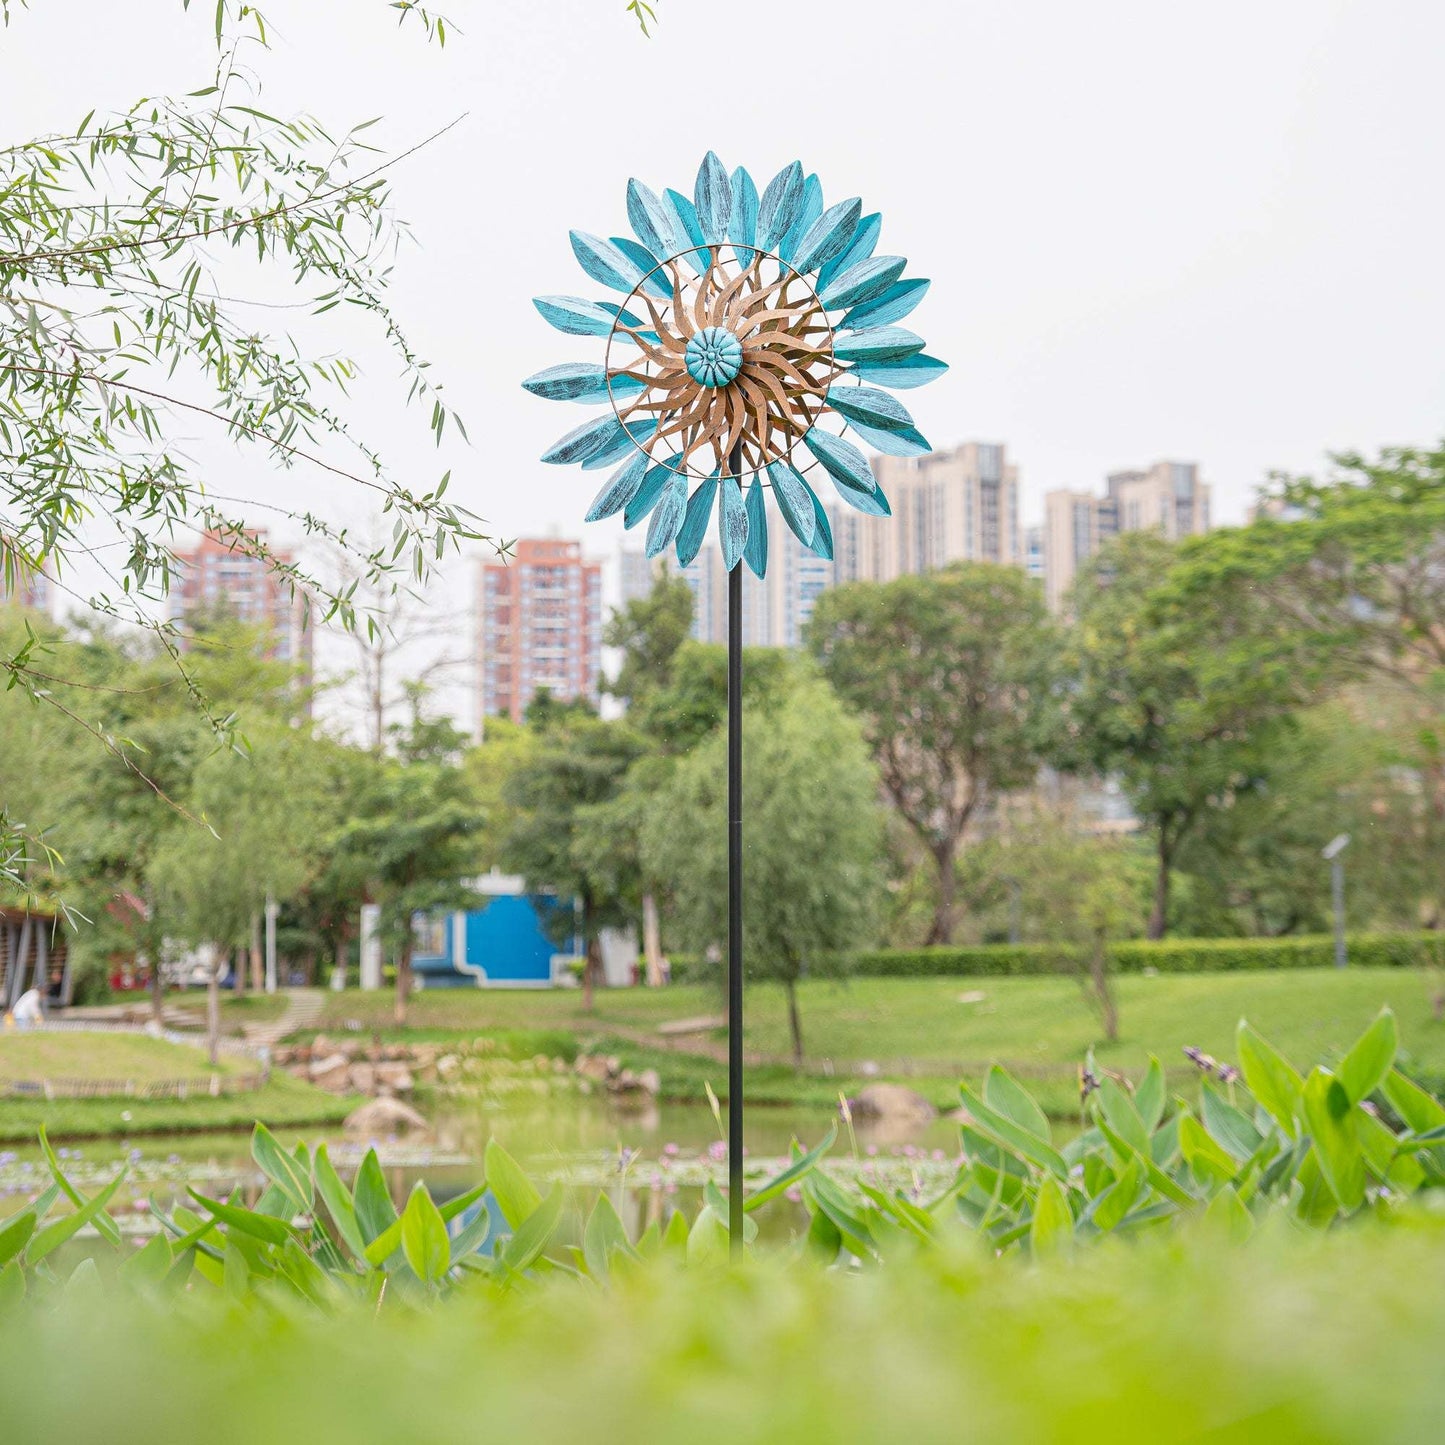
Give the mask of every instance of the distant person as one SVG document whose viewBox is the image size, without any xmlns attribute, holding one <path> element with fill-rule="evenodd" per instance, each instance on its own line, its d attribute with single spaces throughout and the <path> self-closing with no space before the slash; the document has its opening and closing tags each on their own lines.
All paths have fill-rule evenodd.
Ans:
<svg viewBox="0 0 1445 1445">
<path fill-rule="evenodd" d="M 40 991 L 33 987 L 21 995 L 14 1008 L 13 1014 L 17 1027 L 25 1029 L 42 1025 L 45 1020 Z"/>
</svg>

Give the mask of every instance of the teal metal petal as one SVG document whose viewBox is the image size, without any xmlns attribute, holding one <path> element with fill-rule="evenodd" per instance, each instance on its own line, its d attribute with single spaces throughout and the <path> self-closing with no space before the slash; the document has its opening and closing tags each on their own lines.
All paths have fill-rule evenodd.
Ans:
<svg viewBox="0 0 1445 1445">
<path fill-rule="evenodd" d="M 792 226 L 779 244 L 777 251 L 783 259 L 791 262 L 803 236 L 823 214 L 823 194 L 821 184 L 816 174 L 811 174 L 806 178 L 802 205 L 798 215 Z"/>
<path fill-rule="evenodd" d="M 649 439 L 657 429 L 659 423 L 653 419 L 642 421 L 631 421 L 625 424 L 618 423 L 618 434 L 601 446 L 581 463 L 584 470 L 595 470 L 608 465 L 614 460 L 627 455 L 628 451 Z"/>
<path fill-rule="evenodd" d="M 917 307 L 931 284 L 927 278 L 911 278 L 896 282 L 879 296 L 848 311 L 839 324 L 842 330 L 856 330 L 892 324 L 904 319 Z"/>
<path fill-rule="evenodd" d="M 688 502 L 686 476 L 676 473 L 663 491 L 651 514 L 645 544 L 645 554 L 649 559 L 658 556 L 671 545 L 682 523 Z"/>
<path fill-rule="evenodd" d="M 650 464 L 650 460 L 646 454 L 639 451 L 616 471 L 596 497 L 585 518 L 587 522 L 599 521 L 616 514 L 630 503 L 636 495 Z"/>
<path fill-rule="evenodd" d="M 738 564 L 747 541 L 748 533 L 748 519 L 738 479 L 730 476 L 721 479 L 719 515 L 719 536 L 726 569 L 730 571 Z"/>
<path fill-rule="evenodd" d="M 710 244 L 718 243 L 726 238 L 732 211 L 731 181 L 727 170 L 713 151 L 709 151 L 701 164 L 695 183 L 694 204 L 699 226 L 705 241 Z"/>
<path fill-rule="evenodd" d="M 893 256 L 874 256 L 862 261 L 835 276 L 819 293 L 819 298 L 827 309 L 850 309 L 882 295 L 899 279 L 906 266 L 906 258 Z"/>
<path fill-rule="evenodd" d="M 680 475 L 680 459 L 674 456 L 666 463 L 652 465 L 647 470 L 633 497 L 626 505 L 624 513 L 624 524 L 627 529 L 635 527 L 656 505 L 668 485 Z"/>
<path fill-rule="evenodd" d="M 841 496 L 854 507 L 871 515 L 884 516 L 891 515 L 887 502 L 874 478 L 866 456 L 851 442 L 815 428 L 804 437 L 804 443 L 831 476 Z"/>
<path fill-rule="evenodd" d="M 715 474 L 703 482 L 694 492 L 688 503 L 685 517 L 676 537 L 676 551 L 679 564 L 685 567 L 695 559 L 705 538 L 719 484 Z"/>
<path fill-rule="evenodd" d="M 643 275 L 642 288 L 659 299 L 671 301 L 672 289 L 664 274 L 658 270 L 658 260 L 648 248 L 629 238 L 621 237 L 612 237 L 610 242 L 639 267 Z"/>
<path fill-rule="evenodd" d="M 743 247 L 754 247 L 757 242 L 757 233 L 759 202 L 757 188 L 750 173 L 740 166 L 731 175 L 732 209 L 728 229 L 729 238 Z M 738 258 L 745 266 L 752 258 L 748 252 Z"/>
<path fill-rule="evenodd" d="M 764 251 L 774 251 L 796 220 L 801 210 L 805 183 L 801 165 L 796 160 L 777 174 L 767 185 L 760 200 L 757 222 L 757 245 Z"/>
<path fill-rule="evenodd" d="M 880 327 L 850 334 L 835 341 L 834 354 L 839 361 L 865 363 L 900 360 L 920 352 L 925 344 L 922 338 L 902 327 Z"/>
<path fill-rule="evenodd" d="M 896 389 L 911 389 L 934 381 L 948 370 L 948 364 L 920 352 L 900 358 L 878 361 L 863 361 L 854 366 L 849 373 L 861 379 Z"/>
<path fill-rule="evenodd" d="M 791 263 L 800 274 L 819 269 L 845 249 L 861 217 L 861 199 L 853 198 L 830 206 L 801 237 Z"/>
<path fill-rule="evenodd" d="M 630 326 L 640 326 L 642 320 L 614 303 L 594 302 L 572 296 L 543 296 L 533 298 L 533 304 L 547 321 L 558 330 L 570 335 L 607 336 L 611 331 L 615 321 L 619 318 Z"/>
<path fill-rule="evenodd" d="M 690 243 L 672 207 L 643 183 L 634 178 L 629 180 L 627 194 L 627 210 L 630 223 L 640 242 L 660 260 L 670 258 L 685 249 Z"/>
<path fill-rule="evenodd" d="M 768 553 L 768 542 L 764 492 L 761 479 L 755 476 L 746 496 L 745 511 L 747 522 L 747 534 L 743 555 L 748 566 L 759 579 L 765 576 Z"/>
<path fill-rule="evenodd" d="M 545 463 L 563 465 L 584 462 L 612 443 L 620 435 L 626 442 L 626 434 L 614 415 L 609 414 L 583 423 L 565 435 L 542 455 L 541 460 Z"/>
<path fill-rule="evenodd" d="M 851 424 L 858 435 L 879 451 L 887 455 L 904 457 L 923 455 L 931 451 L 931 447 L 925 438 L 913 426 L 896 430 L 884 430 L 855 422 Z"/>
<path fill-rule="evenodd" d="M 881 213 L 871 213 L 860 220 L 845 250 L 822 268 L 819 277 L 819 286 L 828 286 L 835 277 L 851 267 L 871 257 L 881 233 Z"/>
<path fill-rule="evenodd" d="M 810 487 L 808 489 L 812 502 L 815 520 L 815 532 L 810 548 L 814 554 L 832 561 L 834 554 L 834 545 L 831 527 L 826 510 L 817 495 Z"/>
<path fill-rule="evenodd" d="M 679 227 L 688 239 L 683 252 L 683 259 L 699 275 L 705 273 L 710 263 L 710 252 L 697 249 L 706 245 L 694 203 L 679 192 L 669 188 L 665 193 L 666 200 L 673 210 Z"/>
<path fill-rule="evenodd" d="M 644 384 L 630 377 L 615 375 L 610 393 L 607 372 L 603 366 L 593 363 L 566 363 L 542 370 L 521 383 L 530 393 L 546 399 L 591 403 L 608 401 L 613 396 L 631 396 L 641 391 Z"/>
<path fill-rule="evenodd" d="M 901 402 L 887 393 L 869 387 L 844 385 L 831 387 L 827 396 L 827 404 L 851 422 L 884 430 L 904 430 L 913 426 L 913 419 Z"/>
<path fill-rule="evenodd" d="M 774 499 L 786 523 L 804 546 L 812 546 L 816 528 L 811 489 L 789 463 L 780 460 L 769 465 L 767 469 L 773 488 Z"/>
<path fill-rule="evenodd" d="M 575 230 L 570 233 L 572 249 L 579 263 L 591 278 L 612 289 L 630 293 L 641 281 L 647 272 L 635 261 L 611 242 L 589 234 Z"/>
</svg>

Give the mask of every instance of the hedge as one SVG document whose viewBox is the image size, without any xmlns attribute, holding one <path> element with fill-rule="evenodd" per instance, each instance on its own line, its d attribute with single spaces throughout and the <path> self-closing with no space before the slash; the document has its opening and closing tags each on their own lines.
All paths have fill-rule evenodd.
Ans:
<svg viewBox="0 0 1445 1445">
<path fill-rule="evenodd" d="M 1334 964 L 1334 942 L 1329 935 L 1269 938 L 1169 939 L 1156 942 L 1128 941 L 1110 946 L 1113 970 L 1123 973 L 1194 973 L 1272 969 L 1327 968 Z M 851 955 L 849 973 L 878 977 L 1039 976 L 1069 971 L 1074 963 L 1066 947 L 1045 944 L 998 944 L 867 950 Z M 1445 966 L 1445 932 L 1350 935 L 1347 940 L 1348 963 L 1353 967 Z M 699 979 L 702 973 L 696 958 L 673 957 L 673 977 L 681 982 Z"/>
</svg>

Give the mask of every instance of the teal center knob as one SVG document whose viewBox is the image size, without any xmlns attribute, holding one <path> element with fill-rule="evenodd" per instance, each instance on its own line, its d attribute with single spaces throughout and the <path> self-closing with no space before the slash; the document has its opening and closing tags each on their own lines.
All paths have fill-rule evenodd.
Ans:
<svg viewBox="0 0 1445 1445">
<path fill-rule="evenodd" d="M 741 343 L 737 337 L 722 327 L 713 326 L 703 329 L 690 338 L 686 345 L 684 357 L 685 366 L 692 379 L 702 386 L 715 389 L 725 387 L 737 377 L 743 362 L 743 351 Z"/>
</svg>

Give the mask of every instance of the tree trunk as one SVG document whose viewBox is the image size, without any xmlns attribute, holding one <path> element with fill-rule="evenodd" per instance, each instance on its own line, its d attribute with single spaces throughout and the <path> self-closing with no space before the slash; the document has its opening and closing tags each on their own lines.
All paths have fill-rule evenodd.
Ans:
<svg viewBox="0 0 1445 1445">
<path fill-rule="evenodd" d="M 1157 866 L 1153 905 L 1147 927 L 1147 939 L 1156 941 L 1164 938 L 1167 930 L 1167 915 L 1173 858 L 1174 844 L 1170 841 L 1167 824 L 1161 824 L 1157 854 Z"/>
<path fill-rule="evenodd" d="M 348 966 L 348 938 L 345 929 L 339 931 L 335 943 L 333 966 L 334 970 L 339 973 L 344 985 Z"/>
<path fill-rule="evenodd" d="M 663 984 L 663 957 L 660 939 L 659 917 L 655 896 L 650 892 L 646 892 L 642 900 L 643 942 L 647 985 L 652 988 Z"/>
<path fill-rule="evenodd" d="M 412 962 L 413 942 L 409 928 L 398 958 L 396 980 L 396 994 L 394 1010 L 394 1021 L 397 1027 L 402 1028 L 406 1027 L 408 1006 L 412 980 Z"/>
<path fill-rule="evenodd" d="M 955 861 L 956 840 L 934 845 L 932 851 L 937 873 L 937 896 L 934 916 L 929 934 L 925 941 L 926 945 L 947 944 L 952 943 L 955 924 L 956 871 Z"/>
<path fill-rule="evenodd" d="M 254 992 L 259 993 L 264 989 L 264 959 L 263 955 L 261 913 L 257 911 L 251 915 L 250 957 L 251 985 Z"/>
<path fill-rule="evenodd" d="M 207 1038 L 209 1063 L 213 1068 L 219 1065 L 220 1010 L 219 977 L 224 968 L 226 957 L 218 951 L 210 969 L 207 981 Z"/>
<path fill-rule="evenodd" d="M 591 1014 L 595 1007 L 595 989 L 602 975 L 600 941 L 595 937 L 589 937 L 585 945 L 585 956 L 583 974 L 583 1008 L 585 1013 Z"/>
<path fill-rule="evenodd" d="M 789 977 L 784 983 L 787 999 L 790 1031 L 792 1043 L 794 1069 L 801 1070 L 804 1063 L 804 1050 L 800 1016 L 798 1007 L 795 980 Z"/>
</svg>

